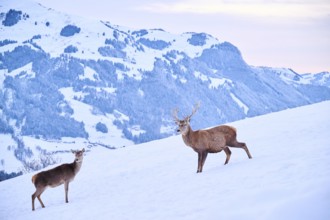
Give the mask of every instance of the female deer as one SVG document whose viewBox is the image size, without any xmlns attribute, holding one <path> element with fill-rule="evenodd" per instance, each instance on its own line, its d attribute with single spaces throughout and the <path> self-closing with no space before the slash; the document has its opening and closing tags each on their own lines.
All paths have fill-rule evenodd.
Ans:
<svg viewBox="0 0 330 220">
<path fill-rule="evenodd" d="M 32 181 L 36 188 L 36 192 L 32 194 L 32 210 L 35 211 L 34 201 L 36 197 L 37 197 L 43 209 L 45 207 L 40 197 L 47 187 L 56 187 L 64 183 L 65 189 L 65 200 L 68 204 L 68 195 L 69 183 L 73 180 L 75 176 L 79 171 L 82 165 L 83 155 L 86 149 L 83 149 L 79 151 L 72 151 L 75 155 L 75 159 L 73 163 L 63 164 L 47 171 L 43 171 L 37 174 L 32 177 Z"/>
</svg>

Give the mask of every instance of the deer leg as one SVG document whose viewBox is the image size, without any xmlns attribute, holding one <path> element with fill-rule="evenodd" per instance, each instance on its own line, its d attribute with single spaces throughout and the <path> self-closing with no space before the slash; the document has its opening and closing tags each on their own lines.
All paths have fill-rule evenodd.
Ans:
<svg viewBox="0 0 330 220">
<path fill-rule="evenodd" d="M 201 173 L 203 168 L 203 166 L 204 164 L 208 153 L 206 152 L 198 152 L 198 166 L 197 173 Z"/>
<path fill-rule="evenodd" d="M 245 143 L 243 143 L 236 141 L 236 142 L 230 145 L 230 147 L 232 147 L 241 148 L 245 150 L 250 160 L 251 158 L 252 160 L 252 157 Z"/>
<path fill-rule="evenodd" d="M 207 157 L 208 153 L 209 152 L 206 152 L 202 153 L 202 158 L 201 171 L 199 172 L 202 172 L 203 167 Z"/>
<path fill-rule="evenodd" d="M 64 185 L 65 189 L 65 202 L 68 203 L 68 195 L 69 185 L 69 181 L 67 181 L 67 183 L 66 181 Z"/>
<path fill-rule="evenodd" d="M 244 146 L 242 148 L 245 150 L 250 160 L 251 158 L 252 160 L 252 157 L 245 143 L 240 143 Z"/>
<path fill-rule="evenodd" d="M 198 164 L 197 173 L 201 172 L 200 171 L 201 158 L 202 159 L 201 153 L 198 152 Z"/>
<path fill-rule="evenodd" d="M 46 208 L 45 207 L 40 197 L 42 193 L 43 193 L 46 188 L 37 188 L 35 193 L 32 194 L 32 211 L 36 210 L 35 209 L 35 207 L 34 202 L 36 197 L 37 197 L 42 207 L 42 208 Z"/>
<path fill-rule="evenodd" d="M 42 207 L 42 208 L 46 208 L 45 207 L 42 201 L 40 195 L 41 197 L 41 194 L 38 196 L 37 197 Z"/>
<path fill-rule="evenodd" d="M 226 159 L 224 165 L 226 165 L 228 163 L 231 156 L 231 152 L 229 148 L 227 146 L 224 150 L 224 151 L 226 154 Z"/>
<path fill-rule="evenodd" d="M 34 203 L 35 199 L 35 194 L 36 193 L 32 194 L 32 211 L 36 210 L 35 209 Z"/>
</svg>

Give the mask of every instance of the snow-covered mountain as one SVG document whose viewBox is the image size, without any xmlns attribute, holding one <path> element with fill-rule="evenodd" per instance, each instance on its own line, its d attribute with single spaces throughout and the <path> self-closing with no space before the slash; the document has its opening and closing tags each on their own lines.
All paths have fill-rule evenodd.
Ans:
<svg viewBox="0 0 330 220">
<path fill-rule="evenodd" d="M 69 194 L 69 203 L 65 204 L 64 187 L 48 188 L 41 197 L 47 208 L 42 209 L 38 201 L 35 201 L 36 211 L 31 211 L 31 196 L 35 189 L 31 181 L 32 173 L 8 180 L 0 183 L 0 220 L 66 219 L 112 219 L 116 220 L 129 219 L 169 219 L 190 220 L 201 219 L 216 220 L 220 219 L 233 220 L 239 219 L 254 220 L 313 220 L 330 220 L 330 148 L 329 123 L 330 101 L 320 103 L 251 118 L 231 123 L 238 131 L 238 139 L 247 143 L 253 157 L 249 160 L 244 150 L 232 148 L 232 155 L 228 164 L 224 166 L 225 153 L 209 154 L 204 167 L 203 173 L 197 174 L 197 154 L 185 146 L 180 135 L 139 145 L 110 151 L 102 147 L 88 149 L 80 171 L 70 185 Z M 68 157 L 61 162 L 70 162 L 74 159 L 72 153 L 67 153 Z M 76 144 L 74 149 L 81 149 L 82 145 Z"/>
<path fill-rule="evenodd" d="M 0 168 L 12 172 L 18 169 L 9 169 L 6 161 L 9 155 L 18 159 L 17 163 L 25 165 L 42 153 L 67 151 L 68 145 L 75 142 L 93 145 L 99 144 L 109 148 L 116 148 L 166 137 L 173 135 L 175 131 L 171 110 L 178 107 L 182 115 L 189 114 L 194 103 L 201 101 L 201 108 L 193 118 L 192 125 L 195 129 L 203 128 L 219 124 L 330 99 L 330 73 L 310 74 L 301 75 L 290 69 L 249 66 L 243 59 L 239 50 L 232 44 L 215 38 L 205 33 L 184 33 L 176 36 L 161 29 L 139 30 L 118 26 L 106 21 L 98 21 L 70 15 L 55 11 L 30 0 L 2 0 L 0 6 L 0 137 Z M 51 141 L 55 149 L 47 149 L 43 146 Z"/>
</svg>

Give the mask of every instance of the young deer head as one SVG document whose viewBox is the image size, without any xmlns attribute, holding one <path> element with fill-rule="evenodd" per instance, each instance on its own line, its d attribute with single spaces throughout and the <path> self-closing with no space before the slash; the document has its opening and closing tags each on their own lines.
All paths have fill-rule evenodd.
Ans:
<svg viewBox="0 0 330 220">
<path fill-rule="evenodd" d="M 52 169 L 44 171 L 38 173 L 32 177 L 32 181 L 36 188 L 36 192 L 32 194 L 32 210 L 35 211 L 34 201 L 36 197 L 37 197 L 43 209 L 45 207 L 40 197 L 47 187 L 56 187 L 64 183 L 65 189 L 65 200 L 68 204 L 68 195 L 69 183 L 73 180 L 75 176 L 79 171 L 81 167 L 83 160 L 85 149 L 81 150 L 70 150 L 75 154 L 75 158 L 73 163 L 63 164 Z"/>
</svg>

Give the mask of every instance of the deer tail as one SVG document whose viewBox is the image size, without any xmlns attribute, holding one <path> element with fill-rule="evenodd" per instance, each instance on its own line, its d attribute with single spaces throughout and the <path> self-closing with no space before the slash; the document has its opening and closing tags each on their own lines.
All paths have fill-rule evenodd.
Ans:
<svg viewBox="0 0 330 220">
<path fill-rule="evenodd" d="M 35 183 L 35 180 L 37 175 L 33 175 L 32 178 L 32 183 Z"/>
</svg>

